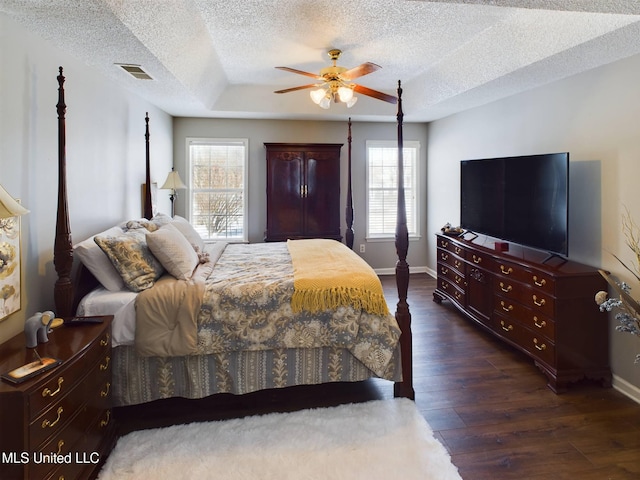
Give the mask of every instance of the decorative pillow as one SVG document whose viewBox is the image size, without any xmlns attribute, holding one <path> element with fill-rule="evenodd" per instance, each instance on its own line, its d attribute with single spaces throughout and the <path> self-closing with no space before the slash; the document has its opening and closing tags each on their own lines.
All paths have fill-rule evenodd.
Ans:
<svg viewBox="0 0 640 480">
<path fill-rule="evenodd" d="M 121 276 L 109 259 L 94 240 L 94 236 L 74 245 L 74 251 L 82 263 L 107 290 L 112 291 L 121 291 L 125 286 Z M 113 227 L 97 235 L 103 236 L 115 236 L 122 235 L 123 231 L 120 227 Z"/>
<path fill-rule="evenodd" d="M 161 227 L 157 231 L 146 233 L 146 241 L 150 250 L 168 272 L 177 279 L 185 280 L 190 279 L 199 261 L 198 255 L 192 246 L 183 234 L 170 223 Z"/>
<path fill-rule="evenodd" d="M 172 218 L 170 216 L 160 212 L 158 212 L 151 220 L 151 222 L 159 227 L 161 227 L 172 222 Z"/>
<path fill-rule="evenodd" d="M 174 226 L 184 235 L 195 250 L 202 252 L 204 249 L 204 241 L 198 233 L 188 221 L 184 218 L 180 216 L 176 215 L 171 223 Z"/>
<path fill-rule="evenodd" d="M 151 221 L 144 218 L 140 219 L 130 220 L 125 222 L 120 225 L 121 229 L 125 232 L 138 229 L 145 229 L 149 231 L 153 231 L 158 230 L 159 226 Z"/>
<path fill-rule="evenodd" d="M 146 229 L 134 229 L 123 233 L 118 236 L 95 236 L 94 241 L 105 253 L 121 276 L 124 283 L 131 291 L 138 292 L 150 288 L 162 274 L 164 270 L 160 262 L 154 257 L 145 241 L 145 235 Z"/>
</svg>

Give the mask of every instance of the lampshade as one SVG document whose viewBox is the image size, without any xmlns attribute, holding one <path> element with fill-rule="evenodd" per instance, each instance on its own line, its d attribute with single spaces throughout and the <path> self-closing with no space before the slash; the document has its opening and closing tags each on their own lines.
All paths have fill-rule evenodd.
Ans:
<svg viewBox="0 0 640 480">
<path fill-rule="evenodd" d="M 340 100 L 341 101 L 346 103 L 347 102 L 352 99 L 353 95 L 353 91 L 350 87 L 342 86 L 338 88 L 338 93 Z"/>
<path fill-rule="evenodd" d="M 330 107 L 331 99 L 329 96 L 324 96 L 319 103 L 319 106 L 324 109 L 328 109 Z"/>
<path fill-rule="evenodd" d="M 319 105 L 322 100 L 326 95 L 326 91 L 322 88 L 318 88 L 320 89 L 312 90 L 310 92 L 310 96 L 313 102 Z"/>
<path fill-rule="evenodd" d="M 173 191 L 181 189 L 187 189 L 186 185 L 182 181 L 177 171 L 173 170 L 169 173 L 166 180 L 160 189 L 169 189 Z"/>
<path fill-rule="evenodd" d="M 13 217 L 19 215 L 23 215 L 29 213 L 29 211 L 21 205 L 0 185 L 0 218 L 6 218 Z"/>
</svg>

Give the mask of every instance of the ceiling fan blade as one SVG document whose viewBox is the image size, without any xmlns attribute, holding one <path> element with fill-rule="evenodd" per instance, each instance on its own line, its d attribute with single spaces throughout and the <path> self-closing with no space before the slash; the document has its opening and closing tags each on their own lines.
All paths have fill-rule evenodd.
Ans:
<svg viewBox="0 0 640 480">
<path fill-rule="evenodd" d="M 356 84 L 354 87 L 354 91 L 358 93 L 378 99 L 393 104 L 397 104 L 397 97 L 378 91 Z"/>
<path fill-rule="evenodd" d="M 382 68 L 378 65 L 370 62 L 367 62 L 344 72 L 340 75 L 346 80 L 351 80 L 368 74 L 376 71 Z"/>
<path fill-rule="evenodd" d="M 317 84 L 310 84 L 306 85 L 295 87 L 290 88 L 276 91 L 273 93 L 288 93 L 294 91 L 305 89 L 312 88 L 317 86 Z"/>
<path fill-rule="evenodd" d="M 320 79 L 323 78 L 316 74 L 295 69 L 288 67 L 275 67 L 275 68 L 293 73 L 311 77 L 316 79 Z"/>
</svg>

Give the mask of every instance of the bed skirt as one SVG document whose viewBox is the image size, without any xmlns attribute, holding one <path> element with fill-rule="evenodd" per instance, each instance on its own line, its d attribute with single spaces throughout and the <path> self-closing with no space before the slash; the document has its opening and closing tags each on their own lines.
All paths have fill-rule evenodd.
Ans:
<svg viewBox="0 0 640 480">
<path fill-rule="evenodd" d="M 201 398 L 220 393 L 244 394 L 260 390 L 298 385 L 309 385 L 333 382 L 356 382 L 377 376 L 345 348 L 285 349 L 261 351 L 247 351 L 175 357 L 140 357 L 133 346 L 118 346 L 113 349 L 113 362 L 112 397 L 114 407 L 139 404 L 170 397 Z M 398 345 L 383 378 L 394 381 L 402 381 L 400 354 Z"/>
</svg>

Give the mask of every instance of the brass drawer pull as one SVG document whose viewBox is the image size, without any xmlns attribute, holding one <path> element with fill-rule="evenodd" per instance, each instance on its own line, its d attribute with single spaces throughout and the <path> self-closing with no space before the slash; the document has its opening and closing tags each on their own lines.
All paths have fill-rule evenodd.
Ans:
<svg viewBox="0 0 640 480">
<path fill-rule="evenodd" d="M 512 290 L 513 287 L 510 285 L 509 284 L 506 288 L 505 285 L 503 282 L 500 282 L 500 287 L 503 292 L 508 293 Z"/>
<path fill-rule="evenodd" d="M 461 265 L 462 267 L 462 262 L 461 262 L 457 260 L 454 261 L 455 268 L 460 269 Z"/>
<path fill-rule="evenodd" d="M 513 273 L 513 269 L 510 267 L 507 269 L 504 265 L 500 265 L 500 269 L 501 271 L 504 275 L 508 275 L 512 273 Z"/>
<path fill-rule="evenodd" d="M 447 255 L 449 254 L 441 253 L 441 259 L 445 261 L 448 260 L 449 256 Z"/>
<path fill-rule="evenodd" d="M 58 386 L 58 387 L 55 391 L 51 391 L 48 387 L 43 390 L 42 393 L 42 397 L 53 397 L 58 394 L 61 390 L 61 386 L 64 380 L 63 377 L 59 377 L 57 382 Z"/>
<path fill-rule="evenodd" d="M 462 278 L 457 275 L 455 277 L 455 283 L 459 285 L 461 284 L 462 280 Z"/>
<path fill-rule="evenodd" d="M 107 332 L 105 338 L 100 341 L 100 345 L 104 347 L 108 345 L 109 345 L 110 338 L 110 334 L 108 333 Z"/>
<path fill-rule="evenodd" d="M 105 419 L 100 421 L 99 425 L 101 426 L 99 427 L 105 427 L 109 424 L 110 420 L 111 412 L 110 410 L 107 410 Z"/>
<path fill-rule="evenodd" d="M 441 246 L 444 248 L 448 247 L 449 243 L 448 241 L 442 240 L 441 241 Z"/>
<path fill-rule="evenodd" d="M 449 269 L 445 267 L 443 267 L 441 268 L 441 272 L 443 275 L 447 275 L 449 271 Z"/>
<path fill-rule="evenodd" d="M 64 440 L 59 440 L 58 445 L 57 455 L 60 455 L 62 452 L 62 447 L 63 447 L 65 443 Z"/>
<path fill-rule="evenodd" d="M 514 327 L 513 326 L 512 324 L 509 324 L 508 327 L 505 327 L 505 323 L 506 322 L 502 321 L 500 323 L 503 330 L 507 332 L 512 331 Z"/>
<path fill-rule="evenodd" d="M 55 426 L 60 420 L 63 412 L 63 407 L 59 407 L 57 410 L 57 419 L 52 422 L 48 419 L 43 421 L 42 424 L 42 428 L 51 428 Z"/>
<path fill-rule="evenodd" d="M 99 367 L 101 371 L 104 371 L 108 369 L 110 361 L 110 357 L 108 355 L 105 359 L 105 363 L 99 365 L 101 366 Z"/>
<path fill-rule="evenodd" d="M 455 252 L 456 254 L 460 254 L 463 251 L 461 247 L 456 246 L 455 248 Z"/>
<path fill-rule="evenodd" d="M 533 281 L 536 286 L 541 287 L 545 286 L 546 282 L 546 280 L 545 279 L 541 279 L 539 282 L 536 275 L 533 276 Z"/>
<path fill-rule="evenodd" d="M 479 257 L 474 254 L 473 257 L 473 262 L 477 264 L 480 264 L 482 260 L 482 257 Z"/>
<path fill-rule="evenodd" d="M 546 321 L 544 321 L 544 320 L 539 323 L 538 321 L 538 317 L 536 316 L 534 316 L 533 321 L 534 319 L 534 324 L 536 327 L 541 329 L 545 327 L 546 325 Z"/>
<path fill-rule="evenodd" d="M 535 348 L 540 351 L 544 351 L 547 348 L 545 343 L 543 343 L 540 345 L 538 345 L 538 339 L 534 337 L 533 341 Z"/>
<path fill-rule="evenodd" d="M 541 307 L 545 305 L 546 301 L 544 298 L 539 301 L 538 300 L 536 295 L 533 295 L 533 302 L 535 306 Z"/>
<path fill-rule="evenodd" d="M 504 301 L 500 301 L 502 309 L 506 312 L 509 312 L 513 310 L 513 305 L 511 305 L 505 306 L 505 302 Z"/>
<path fill-rule="evenodd" d="M 100 396 L 103 397 L 107 397 L 109 393 L 110 387 L 110 382 L 107 382 L 105 388 L 105 390 L 103 390 L 100 392 Z"/>
</svg>

